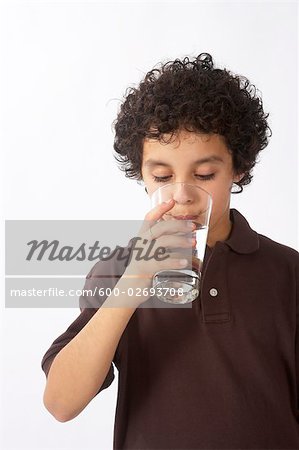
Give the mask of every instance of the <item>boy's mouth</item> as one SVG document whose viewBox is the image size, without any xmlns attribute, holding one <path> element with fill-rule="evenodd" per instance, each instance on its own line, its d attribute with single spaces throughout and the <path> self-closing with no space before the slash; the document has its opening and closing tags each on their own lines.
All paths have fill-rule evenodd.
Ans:
<svg viewBox="0 0 299 450">
<path fill-rule="evenodd" d="M 175 219 L 182 220 L 194 220 L 199 217 L 198 216 L 198 215 L 172 215 Z"/>
</svg>

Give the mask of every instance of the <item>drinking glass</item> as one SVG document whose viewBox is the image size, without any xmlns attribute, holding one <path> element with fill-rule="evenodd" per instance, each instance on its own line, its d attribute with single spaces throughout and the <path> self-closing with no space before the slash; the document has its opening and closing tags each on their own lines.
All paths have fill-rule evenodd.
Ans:
<svg viewBox="0 0 299 450">
<path fill-rule="evenodd" d="M 161 203 L 173 198 L 175 201 L 173 208 L 163 215 L 159 221 L 164 220 L 191 220 L 196 226 L 196 230 L 192 233 L 192 237 L 195 237 L 197 242 L 195 247 L 188 249 L 189 253 L 188 263 L 187 267 L 180 269 L 163 270 L 154 274 L 152 285 L 155 289 L 156 295 L 163 302 L 175 304 L 183 304 L 192 302 L 198 297 L 200 290 L 201 273 L 204 257 L 211 213 L 212 209 L 212 198 L 211 194 L 199 186 L 182 182 L 165 184 L 152 193 L 150 200 L 152 208 Z M 176 249 L 169 249 L 170 253 Z"/>
</svg>

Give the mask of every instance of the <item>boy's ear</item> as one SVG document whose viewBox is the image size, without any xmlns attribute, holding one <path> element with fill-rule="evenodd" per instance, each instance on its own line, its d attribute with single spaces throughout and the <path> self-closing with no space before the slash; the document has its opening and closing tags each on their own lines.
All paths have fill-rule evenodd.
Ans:
<svg viewBox="0 0 299 450">
<path fill-rule="evenodd" d="M 235 175 L 233 179 L 233 182 L 238 182 L 244 177 L 245 173 L 240 173 L 242 174 Z"/>
</svg>

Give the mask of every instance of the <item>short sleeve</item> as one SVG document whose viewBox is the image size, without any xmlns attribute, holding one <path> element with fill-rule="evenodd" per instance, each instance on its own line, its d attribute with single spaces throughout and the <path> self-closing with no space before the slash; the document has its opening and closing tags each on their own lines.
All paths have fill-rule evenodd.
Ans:
<svg viewBox="0 0 299 450">
<path fill-rule="evenodd" d="M 65 347 L 82 329 L 88 322 L 95 313 L 96 313 L 97 309 L 87 308 L 89 309 L 84 309 L 81 313 L 75 320 L 67 329 L 65 332 L 55 339 L 49 348 L 44 355 L 42 359 L 41 366 L 47 378 L 52 363 L 54 359 L 61 349 Z M 110 386 L 113 381 L 115 377 L 114 372 L 114 367 L 112 362 L 109 369 L 104 381 L 100 387 L 96 395 L 104 389 Z"/>
<path fill-rule="evenodd" d="M 299 257 L 298 260 L 298 264 L 296 268 L 296 329 L 295 350 L 295 355 L 296 375 L 297 395 L 296 404 L 298 416 L 298 420 L 299 418 Z"/>
<path fill-rule="evenodd" d="M 84 288 L 79 300 L 81 312 L 86 308 L 97 309 L 101 307 L 116 285 L 122 276 L 126 268 L 126 264 L 130 251 L 131 239 L 126 247 L 117 247 L 119 250 L 114 252 L 114 256 L 110 259 L 102 259 L 95 264 L 87 275 Z"/>
</svg>

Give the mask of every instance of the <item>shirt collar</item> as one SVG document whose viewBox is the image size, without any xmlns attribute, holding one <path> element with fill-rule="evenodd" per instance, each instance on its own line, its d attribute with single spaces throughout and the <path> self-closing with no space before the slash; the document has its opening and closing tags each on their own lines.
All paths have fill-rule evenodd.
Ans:
<svg viewBox="0 0 299 450">
<path fill-rule="evenodd" d="M 237 253 L 242 254 L 249 254 L 254 252 L 259 249 L 259 237 L 257 232 L 251 229 L 250 225 L 242 214 L 236 209 L 232 208 L 230 211 L 230 218 L 232 222 L 232 227 L 231 232 L 229 236 L 225 241 L 221 241 L 221 243 L 226 245 L 230 248 Z"/>
</svg>

